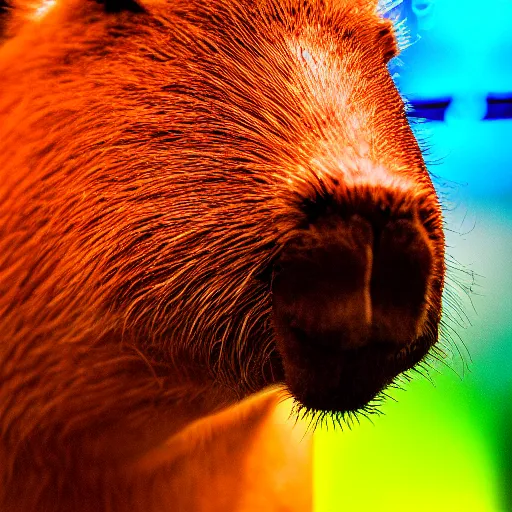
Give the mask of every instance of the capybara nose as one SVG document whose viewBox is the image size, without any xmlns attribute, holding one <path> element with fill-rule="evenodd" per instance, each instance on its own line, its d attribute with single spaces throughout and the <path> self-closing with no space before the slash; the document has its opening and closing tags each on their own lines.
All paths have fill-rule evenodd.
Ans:
<svg viewBox="0 0 512 512">
<path fill-rule="evenodd" d="M 425 323 L 433 255 L 427 233 L 419 221 L 412 215 L 407 218 L 392 218 L 385 220 L 355 214 L 346 219 L 333 216 L 319 220 L 286 245 L 274 272 L 272 287 L 273 293 L 274 325 L 282 342 L 336 350 L 354 349 L 373 344 L 382 344 L 406 346 L 422 334 Z"/>
</svg>

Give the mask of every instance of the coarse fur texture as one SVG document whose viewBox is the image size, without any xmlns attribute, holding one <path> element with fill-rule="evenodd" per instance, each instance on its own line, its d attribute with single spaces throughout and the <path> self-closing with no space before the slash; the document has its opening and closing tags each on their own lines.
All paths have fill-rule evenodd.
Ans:
<svg viewBox="0 0 512 512">
<path fill-rule="evenodd" d="M 3 14 L 4 40 L 0 53 L 0 443 L 0 502 L 2 511 L 273 510 L 298 509 L 289 497 L 262 505 L 254 500 L 264 492 L 255 483 L 252 502 L 233 497 L 248 482 L 237 478 L 250 457 L 250 438 L 265 430 L 280 393 L 276 391 L 228 408 L 271 385 L 279 385 L 312 414 L 344 415 L 363 410 L 399 374 L 420 362 L 437 341 L 444 279 L 444 239 L 439 202 L 386 64 L 398 51 L 391 22 L 378 17 L 376 3 L 357 0 L 150 0 L 141 2 L 54 1 L 13 3 L 13 15 Z M 211 487 L 208 501 L 198 505 L 199 488 L 207 487 L 208 478 L 184 490 L 168 482 L 182 482 L 216 459 L 225 465 L 211 474 L 232 476 Z M 293 287 L 304 270 L 314 276 L 326 304 Z M 318 261 L 334 262 L 354 264 L 354 283 L 333 271 L 328 277 Z M 413 254 L 398 269 L 379 247 L 389 247 L 390 254 Z M 330 280 L 342 287 L 360 286 L 354 295 L 332 296 Z M 332 346 L 332 331 L 346 333 L 343 350 Z M 208 417 L 227 407 L 222 428 Z M 199 442 L 198 460 L 194 460 L 191 439 L 209 439 Z M 400 285 L 388 305 L 395 281 Z M 408 281 L 419 284 L 410 292 Z"/>
</svg>

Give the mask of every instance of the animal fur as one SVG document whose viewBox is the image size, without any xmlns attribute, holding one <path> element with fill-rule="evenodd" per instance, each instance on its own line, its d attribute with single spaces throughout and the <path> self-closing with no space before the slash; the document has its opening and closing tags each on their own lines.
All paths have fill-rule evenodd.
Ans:
<svg viewBox="0 0 512 512">
<path fill-rule="evenodd" d="M 386 64 L 398 51 L 391 23 L 376 15 L 377 3 L 360 0 L 154 0 L 140 2 L 55 1 L 14 3 L 2 16 L 4 42 L 0 50 L 0 498 L 1 511 L 192 511 L 307 510 L 311 507 L 308 438 L 301 444 L 288 437 L 290 428 L 274 415 L 277 401 L 290 394 L 312 413 L 343 414 L 357 411 L 398 374 L 420 361 L 437 339 L 444 274 L 444 242 L 439 204 Z M 415 337 L 381 373 L 382 361 L 371 351 L 351 366 L 336 359 L 300 358 L 276 333 L 272 288 L 276 265 L 285 248 L 324 243 L 330 228 L 309 228 L 316 219 L 362 208 L 413 217 L 422 232 L 419 253 L 430 255 L 418 317 L 405 329 Z M 373 309 L 374 318 L 409 318 L 409 305 L 392 313 L 384 303 Z M 341 382 L 350 387 L 345 403 L 333 403 L 345 394 L 332 391 Z M 281 388 L 248 398 L 274 384 Z"/>
</svg>

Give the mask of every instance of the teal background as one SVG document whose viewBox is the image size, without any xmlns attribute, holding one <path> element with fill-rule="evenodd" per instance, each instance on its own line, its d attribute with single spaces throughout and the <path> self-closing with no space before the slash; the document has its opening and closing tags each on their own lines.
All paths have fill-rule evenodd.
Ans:
<svg viewBox="0 0 512 512">
<path fill-rule="evenodd" d="M 512 95 L 512 0 L 490 0 L 486 3 L 455 0 L 404 3 L 413 38 L 421 38 L 401 55 L 403 63 L 397 83 L 405 96 L 415 100 L 453 99 L 444 121 L 423 123 L 415 128 L 428 147 L 426 159 L 445 207 L 448 254 L 459 263 L 450 264 L 448 283 L 463 305 L 466 318 L 458 318 L 446 294 L 444 310 L 444 337 L 451 336 L 458 347 L 443 365 L 437 362 L 428 379 L 418 376 L 402 390 L 390 393 L 397 401 L 388 400 L 382 407 L 382 414 L 342 432 L 322 429 L 315 433 L 314 482 L 315 511 L 425 511 L 512 512 L 512 119 L 485 120 L 487 95 Z"/>
</svg>

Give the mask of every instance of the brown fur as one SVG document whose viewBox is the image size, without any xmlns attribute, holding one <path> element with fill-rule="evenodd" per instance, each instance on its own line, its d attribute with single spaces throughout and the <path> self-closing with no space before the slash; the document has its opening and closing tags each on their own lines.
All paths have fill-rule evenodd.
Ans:
<svg viewBox="0 0 512 512">
<path fill-rule="evenodd" d="M 290 450 L 283 439 L 289 428 L 274 419 L 275 393 L 265 394 L 221 413 L 219 427 L 209 416 L 272 384 L 285 382 L 283 364 L 276 348 L 267 272 L 285 244 L 294 239 L 306 217 L 300 201 L 327 192 L 339 203 L 354 201 L 347 183 L 317 176 L 312 160 L 334 169 L 331 144 L 343 139 L 348 147 L 358 145 L 357 130 L 370 140 L 370 159 L 393 168 L 389 180 L 410 183 L 411 195 L 390 198 L 379 184 L 361 186 L 354 197 L 369 196 L 396 212 L 419 205 L 435 256 L 426 314 L 429 347 L 436 340 L 444 273 L 441 219 L 436 196 L 385 65 L 396 49 L 389 23 L 379 20 L 365 1 L 278 0 L 157 0 L 144 2 L 145 12 L 105 13 L 97 2 L 61 1 L 42 17 L 12 26 L 0 52 L 0 434 L 0 501 L 3 511 L 270 510 L 309 509 L 309 443 Z M 326 86 L 315 91 L 300 59 L 296 59 L 287 41 L 296 39 L 327 58 Z M 272 476 L 281 467 L 291 475 L 291 451 L 303 454 L 296 460 L 297 475 L 280 488 Z M 351 101 L 340 111 L 334 91 L 346 90 Z M 257 456 L 276 452 L 288 455 L 266 465 Z M 346 124 L 355 115 L 368 121 L 358 129 Z"/>
</svg>

